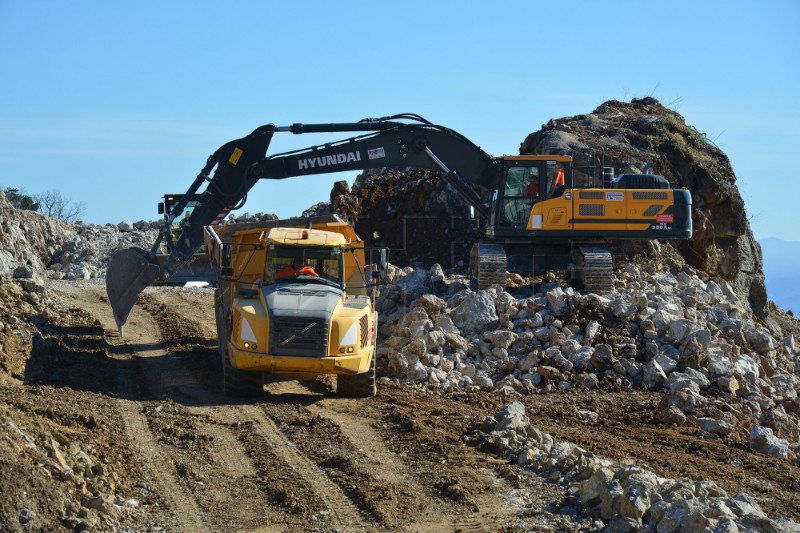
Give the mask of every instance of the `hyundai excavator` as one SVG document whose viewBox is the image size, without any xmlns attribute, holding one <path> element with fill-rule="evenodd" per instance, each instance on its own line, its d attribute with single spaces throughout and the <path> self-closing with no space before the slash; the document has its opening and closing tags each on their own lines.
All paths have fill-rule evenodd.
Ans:
<svg viewBox="0 0 800 533">
<path fill-rule="evenodd" d="M 134 247 L 117 252 L 110 260 L 107 275 L 107 293 L 120 331 L 142 290 L 157 281 L 170 278 L 203 243 L 203 229 L 224 212 L 243 203 L 249 190 L 260 180 L 273 180 L 317 174 L 391 167 L 399 168 L 416 167 L 440 171 L 447 183 L 461 195 L 474 211 L 483 239 L 470 250 L 470 275 L 479 289 L 504 282 L 508 271 L 523 272 L 558 267 L 559 258 L 567 258 L 561 266 L 574 272 L 585 291 L 603 293 L 612 290 L 613 259 L 607 245 L 619 239 L 688 239 L 692 232 L 690 191 L 672 187 L 664 177 L 646 174 L 625 174 L 598 182 L 574 166 L 571 155 L 528 155 L 493 157 L 458 132 L 430 122 L 415 114 L 401 114 L 380 118 L 370 118 L 351 123 L 264 125 L 243 138 L 228 142 L 213 153 L 180 202 L 174 205 L 162 232 L 150 251 Z M 272 136 L 285 132 L 296 134 L 351 132 L 357 136 L 293 151 L 267 155 Z M 167 229 L 206 182 L 206 186 L 165 261 L 154 260 L 161 241 L 168 235 Z"/>
</svg>

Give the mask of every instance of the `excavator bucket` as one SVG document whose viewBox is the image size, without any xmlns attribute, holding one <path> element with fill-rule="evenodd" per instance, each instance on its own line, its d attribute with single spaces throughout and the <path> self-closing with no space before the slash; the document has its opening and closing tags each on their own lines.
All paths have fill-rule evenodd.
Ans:
<svg viewBox="0 0 800 533">
<path fill-rule="evenodd" d="M 113 311 L 114 318 L 119 330 L 122 337 L 124 325 L 141 292 L 159 278 L 160 272 L 159 266 L 149 260 L 147 252 L 139 248 L 134 247 L 118 251 L 110 258 L 106 276 L 106 286 L 108 298 Z"/>
</svg>

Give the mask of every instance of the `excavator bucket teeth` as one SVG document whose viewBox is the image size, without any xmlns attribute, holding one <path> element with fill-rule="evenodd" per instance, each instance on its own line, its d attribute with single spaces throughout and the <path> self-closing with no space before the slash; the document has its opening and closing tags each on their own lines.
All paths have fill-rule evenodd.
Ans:
<svg viewBox="0 0 800 533">
<path fill-rule="evenodd" d="M 108 298 L 113 311 L 114 318 L 122 337 L 123 327 L 141 292 L 159 278 L 160 272 L 160 267 L 149 260 L 146 252 L 139 248 L 128 248 L 116 252 L 111 257 L 109 261 L 106 278 L 106 286 Z"/>
</svg>

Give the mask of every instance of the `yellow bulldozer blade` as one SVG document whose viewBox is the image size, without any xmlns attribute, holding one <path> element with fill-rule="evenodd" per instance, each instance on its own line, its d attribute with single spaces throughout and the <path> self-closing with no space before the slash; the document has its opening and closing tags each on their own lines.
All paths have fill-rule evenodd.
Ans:
<svg viewBox="0 0 800 533">
<path fill-rule="evenodd" d="M 160 267 L 149 260 L 147 252 L 139 248 L 129 248 L 118 251 L 112 255 L 109 261 L 106 277 L 106 286 L 108 298 L 113 311 L 114 318 L 119 330 L 120 336 L 123 336 L 123 329 L 128 317 L 140 294 L 146 287 L 152 284 L 160 277 Z"/>
</svg>

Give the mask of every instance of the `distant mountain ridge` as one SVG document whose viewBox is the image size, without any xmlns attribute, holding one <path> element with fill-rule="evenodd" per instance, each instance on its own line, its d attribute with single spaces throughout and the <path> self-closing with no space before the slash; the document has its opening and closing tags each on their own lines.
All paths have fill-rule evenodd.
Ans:
<svg viewBox="0 0 800 533">
<path fill-rule="evenodd" d="M 762 248 L 763 264 L 769 298 L 785 310 L 791 310 L 796 315 L 800 315 L 800 262 L 800 241 L 787 241 L 775 238 L 767 238 L 759 241 Z"/>
</svg>

